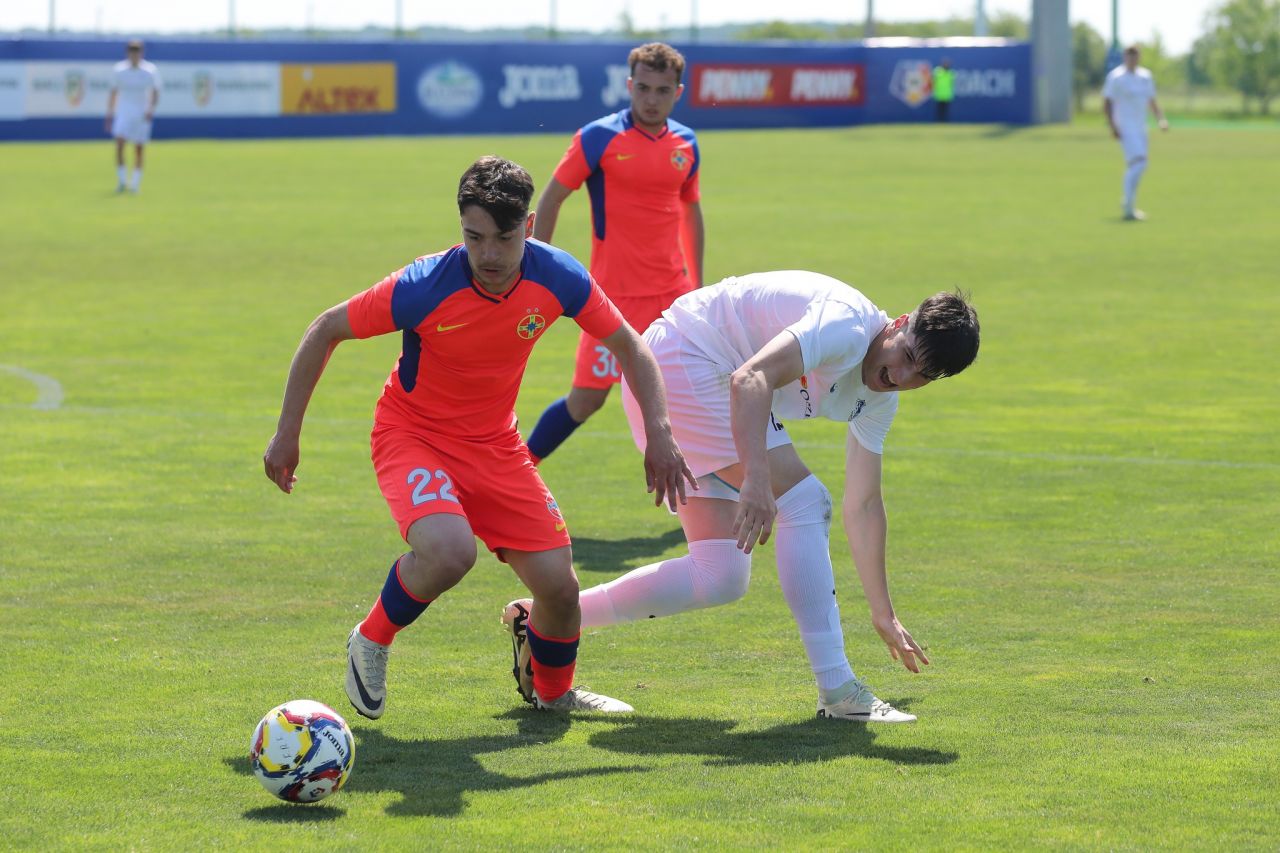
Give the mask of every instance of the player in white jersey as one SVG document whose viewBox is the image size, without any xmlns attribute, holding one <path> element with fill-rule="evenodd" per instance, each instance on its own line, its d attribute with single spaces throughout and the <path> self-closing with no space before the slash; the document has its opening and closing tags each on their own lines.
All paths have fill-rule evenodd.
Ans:
<svg viewBox="0 0 1280 853">
<path fill-rule="evenodd" d="M 1145 220 L 1145 214 L 1136 208 L 1136 193 L 1141 177 L 1147 166 L 1148 148 L 1146 114 L 1149 107 L 1156 117 L 1161 131 L 1167 131 L 1169 127 L 1157 101 L 1154 81 L 1149 70 L 1139 66 L 1140 52 L 1138 46 L 1130 46 L 1123 52 L 1123 63 L 1108 74 L 1103 87 L 1104 109 L 1113 137 L 1120 141 L 1126 162 L 1124 181 L 1123 215 L 1126 220 Z"/>
<path fill-rule="evenodd" d="M 848 423 L 845 490 L 842 517 L 874 625 L 892 655 L 914 673 L 929 659 L 897 618 L 889 594 L 885 564 L 887 522 L 881 495 L 881 452 L 896 411 L 898 394 L 963 371 L 978 354 L 979 326 L 976 313 L 961 295 L 939 293 L 911 312 L 892 319 L 859 292 L 830 277 L 811 272 L 783 271 L 735 277 L 680 297 L 643 335 L 663 369 L 673 433 L 700 487 L 677 511 L 690 548 L 685 555 L 641 568 L 579 594 L 584 628 L 661 616 L 732 602 L 747 592 L 753 546 L 767 541 L 776 528 L 777 567 L 784 595 L 798 626 L 819 689 L 818 716 L 864 722 L 908 722 L 916 719 L 879 700 L 853 672 L 845 654 L 829 547 L 831 495 L 800 459 L 780 418 L 823 418 Z M 527 698 L 529 689 L 523 634 L 529 601 L 508 604 L 502 619 L 513 632 L 517 681 Z M 646 440 L 640 414 L 624 383 L 624 406 L 638 447 Z"/>
<path fill-rule="evenodd" d="M 116 64 L 113 69 L 113 80 L 104 124 L 114 138 L 116 146 L 117 192 L 123 192 L 126 188 L 135 193 L 139 191 L 142 177 L 144 158 L 144 147 L 150 139 L 152 122 L 158 101 L 161 82 L 155 65 L 144 60 L 142 41 L 129 41 L 127 48 L 127 59 Z M 125 149 L 127 143 L 133 143 L 135 148 L 135 166 L 131 181 L 126 172 Z"/>
</svg>

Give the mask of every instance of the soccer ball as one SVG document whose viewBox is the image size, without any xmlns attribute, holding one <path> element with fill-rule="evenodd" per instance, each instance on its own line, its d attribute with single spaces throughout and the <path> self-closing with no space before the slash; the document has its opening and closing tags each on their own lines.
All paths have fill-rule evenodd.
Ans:
<svg viewBox="0 0 1280 853">
<path fill-rule="evenodd" d="M 275 707 L 258 723 L 251 742 L 250 760 L 254 776 L 271 793 L 290 802 L 316 802 L 339 790 L 349 777 L 354 761 L 354 741 L 352 733 L 344 719 L 329 706 L 311 700 L 294 700 Z"/>
</svg>

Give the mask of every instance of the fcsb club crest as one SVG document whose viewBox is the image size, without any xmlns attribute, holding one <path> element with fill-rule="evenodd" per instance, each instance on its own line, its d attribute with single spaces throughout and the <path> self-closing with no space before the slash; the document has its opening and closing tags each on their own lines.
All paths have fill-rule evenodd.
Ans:
<svg viewBox="0 0 1280 853">
<path fill-rule="evenodd" d="M 546 506 L 549 513 L 558 521 L 562 521 L 563 517 L 553 496 L 548 495 L 546 498 Z"/>
<path fill-rule="evenodd" d="M 74 70 L 67 72 L 65 78 L 65 94 L 68 104 L 74 107 L 79 106 L 84 99 L 86 87 L 85 76 L 82 71 Z"/>
<path fill-rule="evenodd" d="M 527 340 L 531 340 L 537 336 L 546 326 L 545 318 L 541 315 L 536 313 L 530 313 L 523 318 L 518 324 L 516 328 L 517 334 L 521 337 Z"/>
<path fill-rule="evenodd" d="M 677 149 L 672 152 L 670 159 L 671 165 L 678 171 L 683 171 L 692 159 L 683 149 Z"/>
<path fill-rule="evenodd" d="M 901 60 L 895 67 L 890 84 L 890 93 L 911 108 L 915 108 L 932 97 L 932 67 L 927 61 L 917 60 Z"/>
</svg>

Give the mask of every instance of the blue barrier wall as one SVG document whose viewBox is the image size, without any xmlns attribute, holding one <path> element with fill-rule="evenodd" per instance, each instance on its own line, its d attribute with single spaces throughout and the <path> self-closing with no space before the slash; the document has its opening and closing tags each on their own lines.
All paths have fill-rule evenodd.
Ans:
<svg viewBox="0 0 1280 853">
<path fill-rule="evenodd" d="M 151 41 L 145 57 L 157 65 L 165 86 L 154 127 L 155 138 L 570 132 L 593 119 L 626 106 L 626 56 L 632 44 L 378 42 L 374 43 Z M 932 121 L 931 66 L 948 56 L 956 73 L 956 97 L 951 110 L 952 121 L 1026 124 L 1032 120 L 1031 51 L 1030 44 L 921 44 L 676 45 L 688 59 L 685 94 L 673 117 L 698 129 L 770 127 L 845 126 L 866 123 Z M 123 57 L 123 43 L 112 41 L 0 40 L 0 139 L 85 139 L 105 136 L 102 118 L 112 65 Z"/>
</svg>

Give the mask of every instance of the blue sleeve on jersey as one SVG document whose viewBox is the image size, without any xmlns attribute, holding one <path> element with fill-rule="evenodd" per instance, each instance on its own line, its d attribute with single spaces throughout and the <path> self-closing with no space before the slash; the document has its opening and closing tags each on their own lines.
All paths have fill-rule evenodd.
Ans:
<svg viewBox="0 0 1280 853">
<path fill-rule="evenodd" d="M 581 131 L 581 144 L 584 156 L 588 166 L 593 174 L 597 172 L 606 148 L 613 139 L 624 131 L 621 113 L 604 117 L 583 127 Z"/>
<path fill-rule="evenodd" d="M 692 129 L 673 120 L 669 120 L 669 126 L 672 132 L 691 143 L 693 152 L 693 163 L 686 181 L 691 180 L 698 171 L 700 164 L 700 150 L 697 142 L 696 135 Z"/>
<path fill-rule="evenodd" d="M 565 250 L 531 239 L 527 241 L 529 265 L 525 275 L 550 290 L 562 306 L 564 316 L 573 318 L 582 310 L 591 294 L 592 280 L 586 268 Z"/>
<path fill-rule="evenodd" d="M 413 330 L 451 294 L 470 286 L 470 275 L 465 257 L 458 247 L 446 252 L 420 258 L 406 268 L 396 283 L 391 297 L 391 308 L 396 327 L 402 330 Z"/>
</svg>

